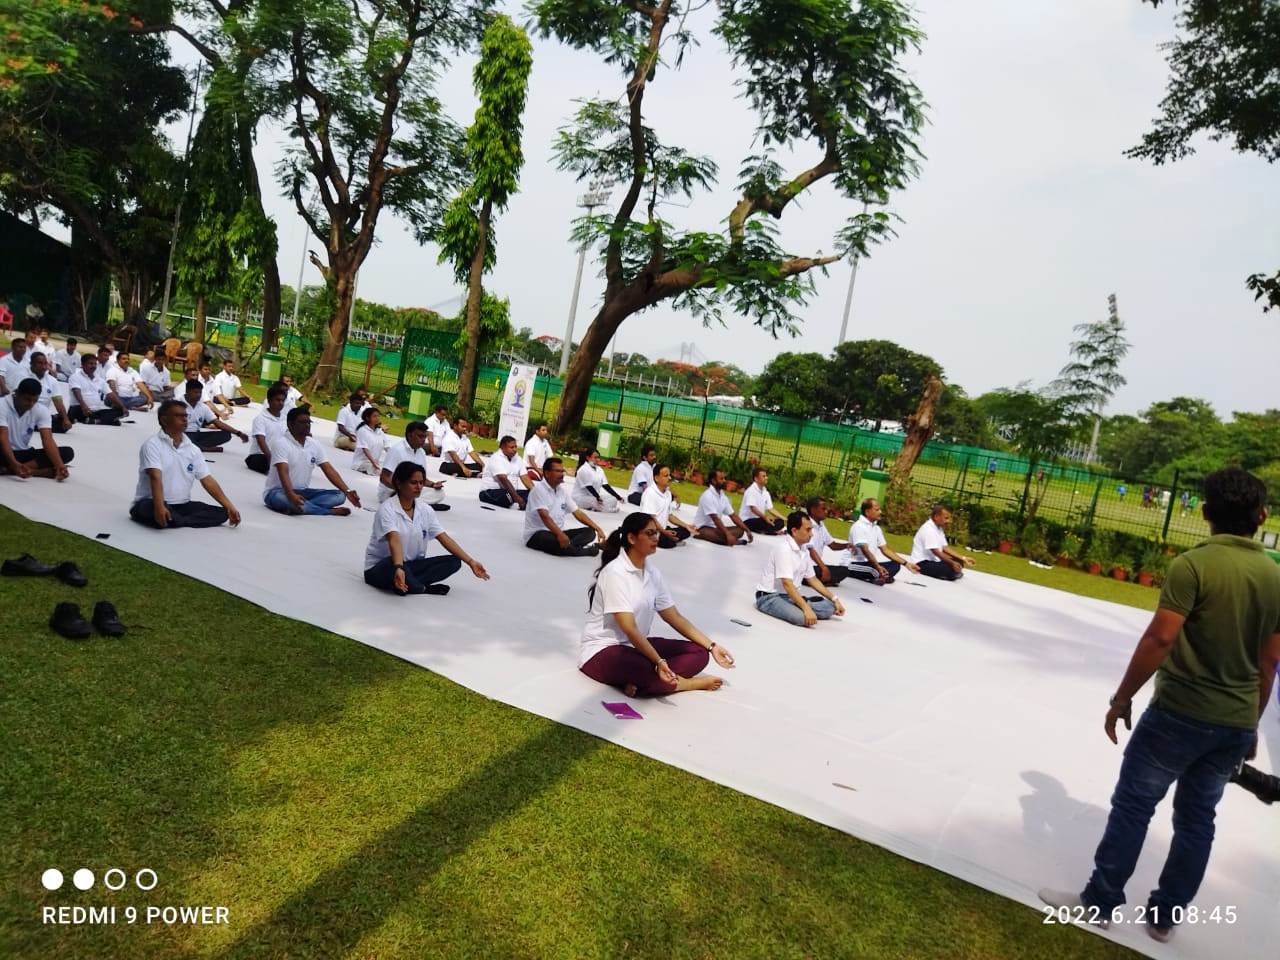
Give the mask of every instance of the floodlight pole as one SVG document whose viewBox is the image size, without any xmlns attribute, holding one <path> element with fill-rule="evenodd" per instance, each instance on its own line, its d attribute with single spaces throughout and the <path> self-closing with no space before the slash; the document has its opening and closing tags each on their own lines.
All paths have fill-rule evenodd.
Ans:
<svg viewBox="0 0 1280 960">
<path fill-rule="evenodd" d="M 846 337 L 859 261 L 859 256 L 855 253 L 851 258 L 851 270 L 837 346 L 845 342 Z"/>
<path fill-rule="evenodd" d="M 579 251 L 578 262 L 565 335 L 562 345 L 558 375 L 563 378 L 567 371 L 581 283 L 588 243 L 584 242 Z M 578 200 L 578 206 L 585 208 L 589 217 L 593 208 L 604 204 L 607 199 L 607 193 L 599 184 L 594 184 Z"/>
</svg>

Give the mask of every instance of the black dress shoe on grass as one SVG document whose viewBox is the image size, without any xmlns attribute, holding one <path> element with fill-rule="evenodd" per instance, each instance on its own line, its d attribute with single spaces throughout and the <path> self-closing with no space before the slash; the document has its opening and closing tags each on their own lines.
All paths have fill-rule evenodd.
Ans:
<svg viewBox="0 0 1280 960">
<path fill-rule="evenodd" d="M 5 560 L 0 570 L 0 574 L 7 576 L 46 576 L 55 572 L 55 568 L 43 563 L 36 558 L 29 554 L 24 554 L 14 559 Z"/>
<path fill-rule="evenodd" d="M 92 619 L 93 626 L 97 629 L 100 634 L 111 637 L 119 637 L 124 635 L 126 631 L 124 624 L 119 619 L 115 606 L 108 601 L 102 600 L 95 604 Z"/>
<path fill-rule="evenodd" d="M 64 561 L 51 571 L 67 585 L 75 587 L 85 587 L 88 582 L 87 578 L 73 562 Z"/>
<path fill-rule="evenodd" d="M 56 606 L 49 622 L 50 628 L 64 637 L 77 640 L 88 638 L 92 632 L 90 625 L 82 616 L 78 605 L 64 601 Z"/>
</svg>

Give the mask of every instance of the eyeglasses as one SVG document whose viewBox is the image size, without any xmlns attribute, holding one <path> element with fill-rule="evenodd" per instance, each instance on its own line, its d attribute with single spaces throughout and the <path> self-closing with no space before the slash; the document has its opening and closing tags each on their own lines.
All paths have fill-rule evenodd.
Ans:
<svg viewBox="0 0 1280 960">
<path fill-rule="evenodd" d="M 660 536 L 660 531 L 656 528 L 647 528 L 641 531 L 644 535 L 651 537 L 656 538 Z"/>
</svg>

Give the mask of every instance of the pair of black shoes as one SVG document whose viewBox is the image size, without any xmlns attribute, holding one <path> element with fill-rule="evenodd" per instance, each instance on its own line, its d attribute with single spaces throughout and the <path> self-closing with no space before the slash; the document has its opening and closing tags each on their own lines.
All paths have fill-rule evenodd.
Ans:
<svg viewBox="0 0 1280 960">
<path fill-rule="evenodd" d="M 83 617 L 77 604 L 64 602 L 57 604 L 49 622 L 50 628 L 64 637 L 76 640 L 89 638 L 95 628 L 100 634 L 110 637 L 119 637 L 124 635 L 126 628 L 120 620 L 113 604 L 102 599 L 95 604 L 92 617 L 92 626 Z"/>
<path fill-rule="evenodd" d="M 0 568 L 0 575 L 9 576 L 55 576 L 67 585 L 75 587 L 84 587 L 88 582 L 86 577 L 73 562 L 68 561 L 52 566 L 46 564 L 29 554 L 24 554 L 17 558 L 6 560 Z"/>
</svg>

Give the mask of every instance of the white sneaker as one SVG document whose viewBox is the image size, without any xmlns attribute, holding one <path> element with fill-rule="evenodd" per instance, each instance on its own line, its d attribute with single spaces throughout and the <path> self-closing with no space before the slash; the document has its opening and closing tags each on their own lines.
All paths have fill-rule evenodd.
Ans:
<svg viewBox="0 0 1280 960">
<path fill-rule="evenodd" d="M 1068 910 L 1071 922 L 1095 926 L 1104 929 L 1108 929 L 1110 925 L 1110 918 L 1099 914 L 1096 920 L 1090 918 L 1092 909 L 1084 905 L 1078 892 L 1056 890 L 1048 888 L 1043 888 L 1038 891 L 1038 897 L 1046 904 L 1054 908 Z"/>
</svg>

